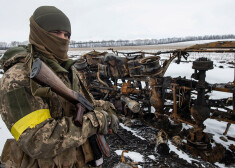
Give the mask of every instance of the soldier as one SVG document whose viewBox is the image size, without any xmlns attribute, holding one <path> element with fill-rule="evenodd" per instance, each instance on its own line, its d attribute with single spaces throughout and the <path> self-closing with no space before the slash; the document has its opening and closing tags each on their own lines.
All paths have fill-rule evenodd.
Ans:
<svg viewBox="0 0 235 168">
<path fill-rule="evenodd" d="M 8 139 L 4 147 L 1 158 L 1 162 L 7 167 L 33 168 L 66 167 L 91 167 L 90 163 L 94 158 L 94 154 L 90 144 L 88 138 L 97 133 L 103 134 L 107 134 L 110 127 L 116 132 L 118 127 L 118 120 L 114 113 L 114 108 L 111 103 L 102 101 L 96 101 L 88 91 L 82 81 L 80 80 L 79 75 L 73 65 L 74 61 L 68 58 L 67 54 L 71 30 L 70 21 L 64 13 L 55 7 L 51 6 L 41 6 L 35 10 L 30 20 L 30 33 L 29 38 L 30 44 L 26 47 L 17 47 L 6 51 L 1 61 L 2 66 L 5 72 L 1 80 L 0 93 L 0 112 L 3 120 L 11 133 L 15 139 Z M 73 117 L 76 109 L 73 105 L 55 93 L 51 91 L 49 87 L 43 87 L 29 78 L 32 63 L 35 58 L 39 58 L 51 68 L 67 87 L 79 92 L 95 106 L 95 110 L 87 113 L 83 117 L 83 123 L 82 127 L 75 126 L 73 122 Z M 101 105 L 103 108 L 97 107 Z"/>
</svg>

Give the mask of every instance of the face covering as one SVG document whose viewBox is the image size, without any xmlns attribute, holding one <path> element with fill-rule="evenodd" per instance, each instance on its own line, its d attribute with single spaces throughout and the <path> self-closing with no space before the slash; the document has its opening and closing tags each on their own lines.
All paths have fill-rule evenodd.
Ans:
<svg viewBox="0 0 235 168">
<path fill-rule="evenodd" d="M 63 62 L 69 59 L 67 54 L 68 50 L 69 40 L 63 39 L 51 34 L 43 29 L 34 21 L 33 17 L 31 17 L 30 20 L 30 29 L 29 42 L 34 45 L 35 49 L 40 52 L 45 56 L 48 58 L 53 60 L 59 63 Z"/>
</svg>

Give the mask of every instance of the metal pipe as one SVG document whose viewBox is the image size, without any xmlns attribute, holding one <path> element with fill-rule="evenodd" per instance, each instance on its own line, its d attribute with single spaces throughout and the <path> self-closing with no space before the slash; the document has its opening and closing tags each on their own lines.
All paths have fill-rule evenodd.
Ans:
<svg viewBox="0 0 235 168">
<path fill-rule="evenodd" d="M 173 100 L 174 104 L 173 105 L 173 112 L 174 116 L 177 116 L 177 110 L 176 97 L 176 85 L 178 84 L 172 84 L 172 88 Z"/>
</svg>

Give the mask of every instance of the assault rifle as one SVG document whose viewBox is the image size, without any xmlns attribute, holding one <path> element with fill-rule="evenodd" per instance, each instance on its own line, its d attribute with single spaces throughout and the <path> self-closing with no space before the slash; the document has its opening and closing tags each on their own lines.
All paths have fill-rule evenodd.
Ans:
<svg viewBox="0 0 235 168">
<path fill-rule="evenodd" d="M 55 73 L 43 62 L 38 58 L 33 62 L 33 63 L 30 75 L 31 80 L 32 79 L 43 86 L 48 85 L 51 89 L 51 90 L 65 99 L 75 105 L 77 110 L 76 117 L 74 117 L 74 122 L 78 127 L 82 127 L 82 122 L 83 114 L 94 109 L 93 105 L 83 96 L 78 92 L 76 92 L 68 88 Z M 92 148 L 93 148 L 95 161 L 95 166 L 98 166 L 103 163 L 103 159 L 102 154 L 105 156 L 109 156 L 109 147 L 106 142 L 104 136 L 100 134 L 96 134 L 89 138 L 90 143 Z"/>
</svg>

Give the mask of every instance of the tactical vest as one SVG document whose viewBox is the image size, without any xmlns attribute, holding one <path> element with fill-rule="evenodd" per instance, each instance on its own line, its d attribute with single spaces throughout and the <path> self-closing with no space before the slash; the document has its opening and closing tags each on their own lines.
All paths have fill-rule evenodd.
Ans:
<svg viewBox="0 0 235 168">
<path fill-rule="evenodd" d="M 32 49 L 32 45 L 22 47 L 18 47 L 11 49 L 5 53 L 1 60 L 1 63 L 4 70 L 5 71 L 14 65 L 20 62 L 25 63 L 28 67 L 28 69 L 30 72 L 32 63 L 35 57 L 39 57 L 61 78 L 65 85 L 75 91 L 82 91 L 87 99 L 92 103 L 92 99 L 80 80 L 73 65 L 74 61 L 73 60 L 69 60 L 63 63 L 62 62 L 62 66 L 53 61 L 41 56 L 39 53 L 34 53 Z M 57 166 L 64 165 L 71 163 L 73 159 L 79 164 L 75 167 L 82 167 L 86 163 L 94 159 L 92 148 L 87 140 L 81 147 L 76 148 L 72 148 L 68 150 L 63 152 L 55 158 L 50 158 L 47 160 L 36 160 L 26 155 L 17 145 L 16 140 L 7 140 L 3 150 L 2 157 L 2 161 L 6 163 L 6 162 L 10 160 L 20 167 L 24 164 L 30 164 L 33 168 L 36 161 L 39 167 L 49 167 L 56 164 Z M 51 91 L 49 87 L 42 87 L 31 79 L 30 86 L 33 96 L 39 96 L 47 102 L 49 106 L 50 112 L 51 117 L 57 119 L 64 116 L 72 116 L 75 111 L 75 107 L 70 103 L 62 98 Z M 63 113 L 57 113 L 61 111 Z M 75 156 L 81 156 L 79 157 L 73 157 Z M 16 152 L 15 150 L 19 150 Z"/>
</svg>

